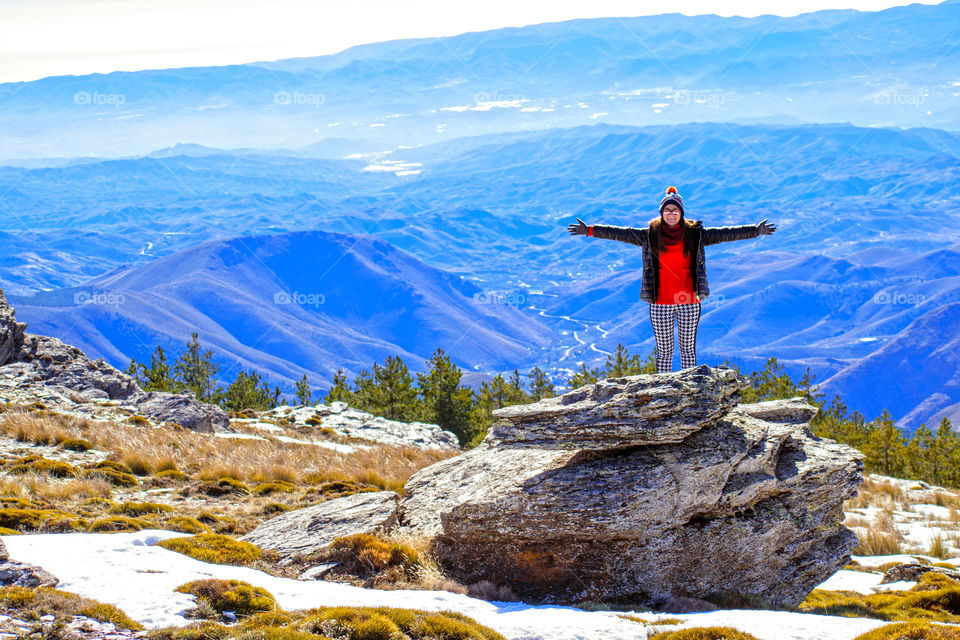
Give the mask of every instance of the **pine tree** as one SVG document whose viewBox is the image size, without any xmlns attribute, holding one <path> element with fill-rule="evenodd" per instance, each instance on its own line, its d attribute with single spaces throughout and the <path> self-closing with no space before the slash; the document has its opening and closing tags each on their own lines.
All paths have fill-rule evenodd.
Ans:
<svg viewBox="0 0 960 640">
<path fill-rule="evenodd" d="M 518 369 L 514 369 L 507 382 L 507 395 L 506 404 L 510 405 L 525 404 L 530 402 L 531 398 L 526 392 Z"/>
<path fill-rule="evenodd" d="M 272 393 L 259 373 L 252 369 L 249 373 L 241 370 L 234 381 L 227 388 L 223 396 L 222 405 L 225 410 L 232 411 L 240 411 L 244 409 L 267 410 L 276 406 L 276 400 L 280 390 L 276 387 L 276 394 Z"/>
<path fill-rule="evenodd" d="M 423 421 L 439 425 L 443 429 L 450 431 L 456 435 L 462 446 L 466 445 L 477 435 L 473 429 L 470 420 L 470 414 L 474 403 L 472 390 L 460 386 L 462 372 L 439 347 L 428 362 L 429 368 L 428 373 L 417 373 L 418 392 L 421 398 L 421 414 Z"/>
<path fill-rule="evenodd" d="M 197 398 L 204 402 L 214 402 L 221 390 L 214 387 L 215 376 L 219 370 L 219 366 L 213 360 L 214 354 L 212 350 L 202 351 L 197 332 L 192 332 L 190 340 L 175 362 L 176 379 L 180 384 L 194 392 Z"/>
<path fill-rule="evenodd" d="M 571 377 L 568 383 L 571 389 L 575 389 L 585 385 L 597 383 L 600 373 L 598 368 L 588 369 L 585 363 L 581 363 L 580 369 Z"/>
<path fill-rule="evenodd" d="M 333 380 L 333 385 L 328 391 L 323 401 L 326 405 L 338 401 L 353 404 L 353 395 L 347 384 L 347 376 L 341 367 L 335 374 Z"/>
<path fill-rule="evenodd" d="M 643 366 L 638 355 L 630 355 L 627 348 L 622 343 L 618 343 L 614 353 L 608 356 L 603 372 L 602 377 L 607 378 L 617 378 L 632 375 L 637 375 L 641 373 Z"/>
<path fill-rule="evenodd" d="M 536 367 L 529 373 L 530 387 L 530 396 L 535 401 L 555 396 L 555 390 L 554 385 L 545 372 L 540 367 Z"/>
<path fill-rule="evenodd" d="M 297 381 L 295 391 L 298 405 L 312 405 L 312 392 L 306 374 L 304 374 L 301 379 Z"/>
<path fill-rule="evenodd" d="M 957 456 L 960 452 L 960 437 L 953 429 L 949 419 L 944 416 L 938 426 L 936 434 L 935 445 L 939 452 L 941 461 L 938 469 L 939 475 L 932 481 L 936 484 L 948 484 L 952 486 L 958 486 L 958 471 L 960 471 L 960 461 Z"/>
<path fill-rule="evenodd" d="M 905 459 L 905 445 L 902 432 L 898 429 L 890 413 L 885 408 L 879 417 L 872 422 L 869 436 L 865 449 L 868 464 L 873 467 L 872 471 L 890 476 L 895 476 L 903 470 Z"/>
</svg>

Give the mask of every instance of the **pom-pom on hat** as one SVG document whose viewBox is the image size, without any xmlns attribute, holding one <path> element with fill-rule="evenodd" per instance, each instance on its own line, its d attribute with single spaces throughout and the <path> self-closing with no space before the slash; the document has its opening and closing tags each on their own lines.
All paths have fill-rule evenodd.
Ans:
<svg viewBox="0 0 960 640">
<path fill-rule="evenodd" d="M 682 199 L 675 186 L 668 186 L 666 192 L 666 194 L 661 201 L 659 207 L 661 214 L 664 208 L 668 203 L 672 203 L 679 207 L 682 216 L 684 212 L 684 209 Z"/>
</svg>

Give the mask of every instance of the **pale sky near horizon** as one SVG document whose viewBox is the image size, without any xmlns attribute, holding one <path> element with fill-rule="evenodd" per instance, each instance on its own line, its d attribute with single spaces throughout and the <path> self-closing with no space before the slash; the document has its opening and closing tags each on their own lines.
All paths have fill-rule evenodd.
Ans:
<svg viewBox="0 0 960 640">
<path fill-rule="evenodd" d="M 670 3 L 628 0 L 561 0 L 547 1 L 489 0 L 468 4 L 440 0 L 241 0 L 0 0 L 0 83 L 26 81 L 52 76 L 195 66 L 212 66 L 331 54 L 359 44 L 406 38 L 448 36 L 468 32 L 582 18 L 651 15 L 667 12 L 751 17 L 770 13 L 768 1 L 737 0 L 721 3 L 698 0 L 674 0 Z M 776 7 L 777 15 L 788 16 L 827 9 L 856 9 L 869 12 L 911 3 L 892 0 L 785 0 Z M 921 0 L 921 4 L 937 4 L 942 0 Z"/>
</svg>

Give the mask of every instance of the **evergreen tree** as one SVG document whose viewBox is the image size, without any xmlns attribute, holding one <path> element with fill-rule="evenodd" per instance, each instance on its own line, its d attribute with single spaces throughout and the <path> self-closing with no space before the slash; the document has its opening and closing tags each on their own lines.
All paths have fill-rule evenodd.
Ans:
<svg viewBox="0 0 960 640">
<path fill-rule="evenodd" d="M 554 385 L 545 372 L 540 367 L 536 367 L 529 373 L 530 387 L 530 396 L 535 401 L 555 396 L 555 390 Z"/>
<path fill-rule="evenodd" d="M 456 435 L 462 446 L 469 444 L 477 435 L 470 420 L 470 415 L 473 404 L 473 395 L 472 391 L 460 385 L 462 372 L 439 347 L 428 362 L 429 368 L 428 373 L 417 373 L 418 392 L 421 399 L 422 419 L 426 422 L 436 424 Z"/>
<path fill-rule="evenodd" d="M 630 355 L 627 348 L 621 343 L 618 343 L 614 353 L 608 356 L 602 375 L 603 378 L 616 378 L 633 375 L 637 375 L 641 373 L 643 366 L 638 355 Z"/>
<path fill-rule="evenodd" d="M 507 394 L 506 405 L 526 404 L 530 402 L 531 398 L 526 392 L 518 369 L 514 369 L 507 382 Z"/>
<path fill-rule="evenodd" d="M 333 385 L 328 391 L 323 401 L 326 405 L 337 401 L 353 404 L 353 395 L 347 384 L 347 378 L 345 373 L 341 367 L 335 374 L 333 380 Z"/>
<path fill-rule="evenodd" d="M 936 470 L 937 476 L 932 481 L 936 484 L 947 484 L 954 487 L 958 486 L 958 472 L 960 472 L 960 461 L 957 456 L 960 452 L 960 437 L 953 429 L 949 419 L 943 417 L 936 432 L 935 445 L 939 452 L 940 462 Z"/>
<path fill-rule="evenodd" d="M 313 401 L 312 396 L 312 392 L 306 374 L 304 374 L 301 379 L 297 381 L 295 391 L 298 405 L 312 405 Z"/>
<path fill-rule="evenodd" d="M 870 432 L 864 452 L 867 456 L 867 465 L 870 471 L 890 476 L 895 476 L 903 470 L 905 459 L 905 445 L 902 432 L 897 428 L 889 412 L 885 408 L 879 417 L 872 422 Z"/>
<path fill-rule="evenodd" d="M 220 368 L 213 360 L 214 354 L 212 350 L 203 351 L 199 342 L 197 332 L 192 332 L 190 340 L 175 362 L 176 379 L 182 386 L 191 390 L 201 402 L 214 402 L 221 390 L 214 387 L 215 377 Z"/>
<path fill-rule="evenodd" d="M 580 369 L 571 377 L 568 384 L 571 389 L 575 389 L 585 385 L 597 383 L 600 373 L 598 368 L 588 369 L 585 363 L 581 363 Z"/>
<path fill-rule="evenodd" d="M 374 413 L 379 405 L 379 401 L 377 397 L 377 390 L 373 376 L 368 369 L 362 369 L 355 378 L 352 393 L 353 406 L 364 411 Z M 375 369 L 378 365 L 374 363 Z"/>
<path fill-rule="evenodd" d="M 279 388 L 275 389 L 276 393 L 272 393 L 258 372 L 252 370 L 248 373 L 241 369 L 233 383 L 228 386 L 223 396 L 222 405 L 225 410 L 232 411 L 240 411 L 244 409 L 267 410 L 277 406 L 276 401 L 279 394 Z"/>
</svg>

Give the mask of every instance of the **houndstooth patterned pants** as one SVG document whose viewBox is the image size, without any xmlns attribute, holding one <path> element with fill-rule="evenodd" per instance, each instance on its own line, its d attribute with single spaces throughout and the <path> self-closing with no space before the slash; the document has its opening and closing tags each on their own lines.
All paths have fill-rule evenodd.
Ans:
<svg viewBox="0 0 960 640">
<path fill-rule="evenodd" d="M 657 346 L 656 353 L 657 373 L 671 372 L 672 368 L 674 337 L 674 324 L 678 324 L 679 340 L 679 347 L 681 358 L 681 368 L 685 369 L 696 365 L 696 336 L 701 310 L 701 302 L 687 304 L 650 304 L 650 317 Z"/>
</svg>

